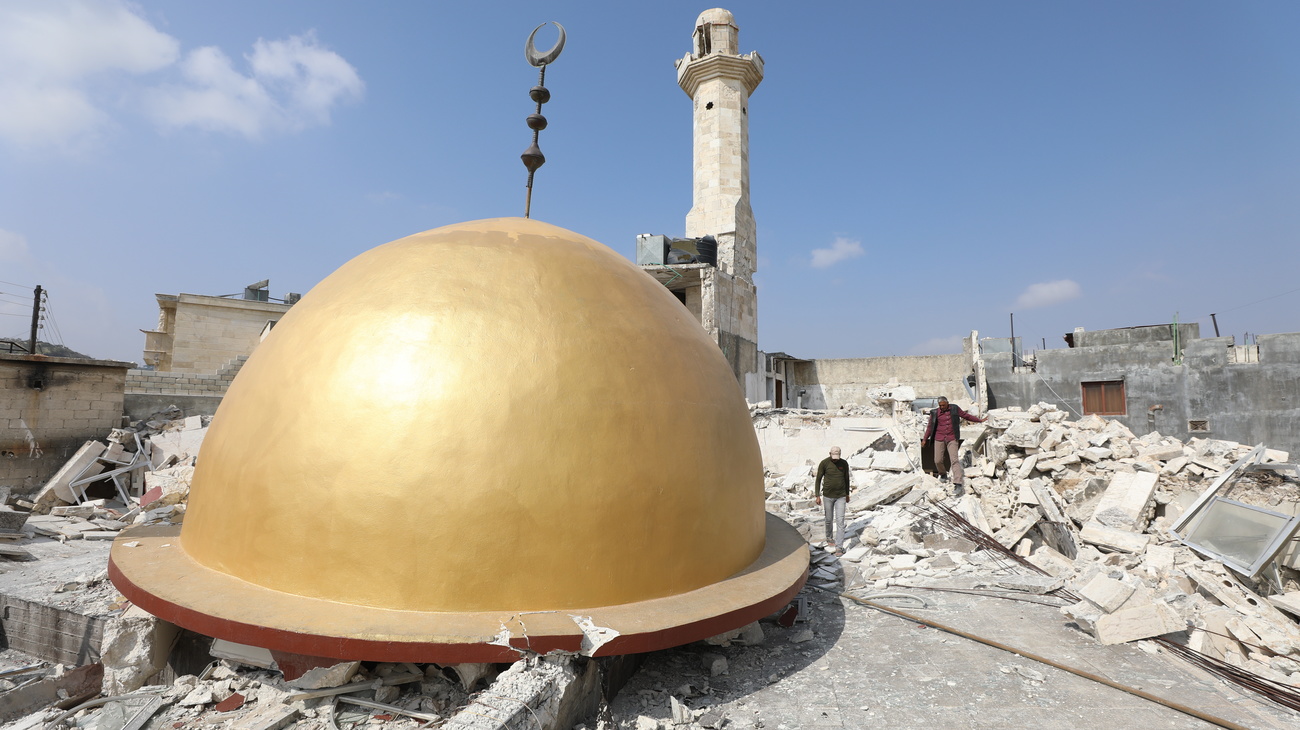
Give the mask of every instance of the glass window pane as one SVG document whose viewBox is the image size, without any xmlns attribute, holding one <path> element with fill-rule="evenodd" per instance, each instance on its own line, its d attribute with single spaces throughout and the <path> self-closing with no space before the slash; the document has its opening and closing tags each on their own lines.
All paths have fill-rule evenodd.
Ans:
<svg viewBox="0 0 1300 730">
<path fill-rule="evenodd" d="M 1250 567 L 1263 556 L 1263 552 L 1277 535 L 1288 525 L 1290 518 L 1286 516 L 1262 511 L 1219 499 L 1215 499 L 1205 506 L 1205 514 L 1186 535 L 1187 541 L 1232 560 L 1242 567 Z"/>
</svg>

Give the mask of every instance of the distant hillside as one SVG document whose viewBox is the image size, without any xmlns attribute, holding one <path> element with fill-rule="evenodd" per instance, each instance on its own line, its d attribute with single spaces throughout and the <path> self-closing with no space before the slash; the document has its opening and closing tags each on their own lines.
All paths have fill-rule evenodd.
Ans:
<svg viewBox="0 0 1300 730">
<path fill-rule="evenodd" d="M 37 353 L 43 355 L 68 358 L 89 359 L 93 358 L 62 345 L 58 345 L 37 340 Z M 8 342 L 17 342 L 25 353 L 28 342 L 27 338 L 9 337 L 0 339 L 0 352 L 10 352 Z"/>
</svg>

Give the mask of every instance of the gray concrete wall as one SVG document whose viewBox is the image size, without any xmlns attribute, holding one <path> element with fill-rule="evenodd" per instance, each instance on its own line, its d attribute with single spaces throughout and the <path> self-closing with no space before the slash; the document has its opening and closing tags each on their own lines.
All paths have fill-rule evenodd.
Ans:
<svg viewBox="0 0 1300 730">
<path fill-rule="evenodd" d="M 1048 350 L 1037 353 L 1036 368 L 1012 368 L 1009 353 L 985 355 L 990 407 L 1027 406 L 1042 400 L 1081 414 L 1083 381 L 1124 380 L 1127 414 L 1116 418 L 1139 436 L 1154 430 L 1185 441 L 1193 437 L 1219 438 L 1249 444 L 1261 443 L 1290 452 L 1300 459 L 1300 333 L 1258 336 L 1259 362 L 1234 362 L 1231 337 L 1187 340 L 1181 364 L 1173 361 L 1169 340 Z M 1207 420 L 1206 432 L 1190 432 L 1189 420 Z"/>
<path fill-rule="evenodd" d="M 795 403 L 800 390 L 806 391 L 802 404 L 804 408 L 836 409 L 848 403 L 865 404 L 871 402 L 868 394 L 871 389 L 882 387 L 891 382 L 914 387 L 920 397 L 945 395 L 954 400 L 966 398 L 966 391 L 961 382 L 971 371 L 969 354 L 906 356 L 870 358 L 822 359 L 793 362 L 793 382 L 788 382 L 787 389 L 790 405 Z"/>
<path fill-rule="evenodd" d="M 1172 324 L 1155 325 L 1092 331 L 1074 332 L 1074 348 L 1162 342 L 1172 343 L 1173 335 Z M 1178 325 L 1179 338 L 1183 345 L 1200 337 L 1199 323 L 1188 323 Z M 1172 345 L 1170 345 L 1170 351 L 1172 357 Z"/>
</svg>

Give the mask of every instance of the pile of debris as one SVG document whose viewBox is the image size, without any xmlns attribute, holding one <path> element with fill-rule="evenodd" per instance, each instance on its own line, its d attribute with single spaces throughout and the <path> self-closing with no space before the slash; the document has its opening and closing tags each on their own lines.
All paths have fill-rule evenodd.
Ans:
<svg viewBox="0 0 1300 730">
<path fill-rule="evenodd" d="M 114 429 L 104 441 L 87 440 L 31 500 L 16 500 L 17 510 L 0 511 L 0 539 L 20 539 L 22 532 L 59 539 L 113 540 L 125 526 L 163 521 L 181 521 L 199 449 L 206 434 L 208 417 L 196 416 L 186 417 L 175 405 L 125 429 Z"/>
<path fill-rule="evenodd" d="M 893 450 L 878 452 L 879 442 L 848 457 L 855 473 L 846 551 L 841 557 L 815 549 L 810 584 L 842 590 L 947 585 L 1061 597 L 1066 618 L 1107 645 L 1174 635 L 1186 646 L 1223 663 L 1289 686 L 1300 686 L 1300 556 L 1294 539 L 1300 524 L 1300 479 L 1287 453 L 1220 440 L 1195 438 L 1186 443 L 1155 433 L 1137 437 L 1121 423 L 1090 415 L 1070 421 L 1070 414 L 1044 402 L 1028 409 L 994 409 L 985 428 L 962 428 L 969 452 L 965 491 L 920 470 L 920 417 L 902 420 L 890 436 Z M 812 504 L 813 467 L 809 466 L 768 478 L 768 509 L 780 510 L 810 541 L 822 538 L 822 515 Z M 942 505 L 972 528 L 961 535 L 935 519 L 934 505 Z"/>
<path fill-rule="evenodd" d="M 99 664 L 78 669 L 85 677 L 66 676 L 62 667 L 43 670 L 40 680 L 60 686 L 59 696 L 66 700 L 34 712 L 8 726 L 11 730 L 76 728 L 165 727 L 200 724 L 272 729 L 294 724 L 303 728 L 352 728 L 381 722 L 396 730 L 445 721 L 467 705 L 472 694 L 501 673 L 495 664 L 452 666 L 347 662 L 288 681 L 277 671 L 255 669 L 225 660 L 213 663 L 199 675 L 184 675 L 169 684 L 123 689 L 112 677 L 104 675 L 102 699 L 81 701 L 101 694 L 98 671 Z M 86 691 L 78 697 L 63 687 Z"/>
</svg>

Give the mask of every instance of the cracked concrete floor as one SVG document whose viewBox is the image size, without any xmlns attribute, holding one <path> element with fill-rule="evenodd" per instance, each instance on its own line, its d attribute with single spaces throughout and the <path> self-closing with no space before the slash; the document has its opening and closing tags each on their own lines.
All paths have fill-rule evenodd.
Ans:
<svg viewBox="0 0 1300 730">
<path fill-rule="evenodd" d="M 698 644 L 653 654 L 615 700 L 611 711 L 622 728 L 651 728 L 645 717 L 658 719 L 667 728 L 672 694 L 692 709 L 708 712 L 696 721 L 722 728 L 991 728 L 1022 727 L 1075 729 L 1088 727 L 1209 728 L 1215 725 L 1139 697 L 1026 658 L 872 609 L 824 592 L 808 589 L 809 622 L 787 629 L 765 621 L 763 645 L 719 647 Z M 1147 653 L 1135 645 L 1103 646 L 1076 629 L 1054 607 L 973 595 L 915 590 L 934 606 L 924 611 L 899 602 L 903 610 L 1134 687 L 1248 728 L 1295 728 L 1300 716 L 1228 685 L 1172 656 Z M 710 677 L 708 653 L 727 657 L 728 674 Z M 790 639 L 804 628 L 813 629 L 813 640 L 794 645 Z"/>
</svg>

